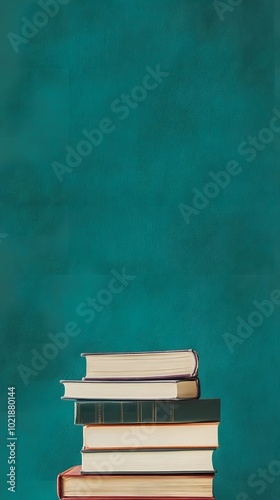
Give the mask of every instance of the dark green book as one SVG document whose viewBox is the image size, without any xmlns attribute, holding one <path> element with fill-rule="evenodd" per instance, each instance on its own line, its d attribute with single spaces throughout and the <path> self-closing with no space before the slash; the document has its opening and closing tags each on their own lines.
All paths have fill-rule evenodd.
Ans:
<svg viewBox="0 0 280 500">
<path fill-rule="evenodd" d="M 203 422 L 220 422 L 220 399 L 189 399 L 187 400 L 153 401 L 101 401 L 79 402 L 75 402 L 75 425 L 118 424 L 149 423 L 180 423 Z"/>
</svg>

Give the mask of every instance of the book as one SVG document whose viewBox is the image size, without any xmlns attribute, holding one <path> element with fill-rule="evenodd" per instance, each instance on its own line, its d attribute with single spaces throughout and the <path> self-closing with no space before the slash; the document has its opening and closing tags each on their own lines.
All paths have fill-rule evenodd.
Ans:
<svg viewBox="0 0 280 500">
<path fill-rule="evenodd" d="M 161 498 L 165 500 L 177 498 L 188 500 L 194 499 L 198 500 L 207 498 L 213 500 L 213 482 L 214 474 L 200 475 L 187 474 L 127 475 L 106 475 L 102 476 L 98 475 L 89 475 L 81 474 L 81 466 L 76 466 L 59 475 L 58 478 L 58 496 L 62 499 L 66 497 L 68 500 L 72 499 L 84 498 L 97 500 L 99 499 L 112 498 L 118 500 L 125 498 L 127 500 L 136 498 L 157 499 Z"/>
<path fill-rule="evenodd" d="M 197 377 L 198 365 L 198 354 L 193 350 L 188 350 L 166 351 L 144 352 L 108 353 L 102 353 L 82 354 L 86 359 L 86 375 L 85 379 L 104 379 L 153 379 L 160 378 L 164 379 L 193 378 Z"/>
<path fill-rule="evenodd" d="M 199 379 L 188 379 L 186 380 L 126 381 L 118 381 L 114 382 L 106 381 L 62 381 L 65 388 L 65 394 L 63 399 L 72 399 L 76 400 L 83 399 L 99 399 L 103 400 L 112 399 L 122 399 L 138 400 L 145 399 L 149 400 L 160 399 L 171 399 L 198 398 L 200 393 Z"/>
<path fill-rule="evenodd" d="M 218 447 L 218 423 L 173 424 L 169 423 L 165 424 L 159 423 L 154 424 L 112 425 L 106 425 L 84 426 L 83 431 L 83 443 L 84 449 L 120 449 L 139 448 L 143 449 L 148 448 L 210 448 Z"/>
<path fill-rule="evenodd" d="M 75 413 L 74 422 L 76 425 L 107 424 L 126 424 L 154 422 L 161 423 L 173 422 L 177 423 L 208 422 L 220 422 L 220 399 L 187 399 L 189 400 L 163 401 L 147 401 L 143 400 L 139 401 L 80 401 L 75 403 Z"/>
<path fill-rule="evenodd" d="M 82 449 L 82 473 L 117 474 L 133 474 L 148 473 L 152 474 L 163 473 L 214 473 L 212 461 L 213 449 L 158 449 L 152 448 L 148 450 L 139 448 L 134 449 L 122 450 L 96 450 Z"/>
</svg>

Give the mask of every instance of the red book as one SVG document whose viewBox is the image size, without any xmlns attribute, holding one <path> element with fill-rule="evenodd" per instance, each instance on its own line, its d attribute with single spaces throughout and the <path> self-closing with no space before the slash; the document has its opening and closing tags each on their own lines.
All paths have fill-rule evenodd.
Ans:
<svg viewBox="0 0 280 500">
<path fill-rule="evenodd" d="M 58 476 L 58 495 L 61 500 L 80 500 L 84 499 L 91 500 L 162 500 L 214 500 L 212 491 L 214 474 L 138 474 L 120 475 L 81 474 L 81 466 L 76 466 L 66 471 Z"/>
</svg>

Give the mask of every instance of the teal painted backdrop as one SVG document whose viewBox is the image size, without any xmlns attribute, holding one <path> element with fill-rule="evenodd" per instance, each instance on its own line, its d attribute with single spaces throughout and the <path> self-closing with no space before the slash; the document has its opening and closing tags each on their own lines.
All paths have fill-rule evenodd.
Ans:
<svg viewBox="0 0 280 500">
<path fill-rule="evenodd" d="M 17 499 L 51 500 L 56 498 L 56 475 L 80 461 L 81 429 L 73 427 L 73 404 L 59 400 L 63 392 L 58 380 L 81 378 L 85 371 L 82 351 L 119 351 L 194 348 L 199 352 L 202 396 L 222 398 L 222 422 L 220 428 L 220 449 L 215 454 L 215 493 L 217 500 L 279 499 L 280 483 L 279 404 L 279 298 L 274 290 L 280 288 L 279 263 L 279 127 L 278 94 L 277 11 L 273 1 L 147 0 L 74 0 L 57 2 L 18 0 L 2 5 L 1 32 L 1 205 L 0 218 L 1 292 L 1 498 L 11 498 L 7 490 L 7 386 L 15 385 L 17 397 Z M 114 273 L 130 275 L 120 278 L 117 294 L 107 290 Z M 250 315 L 264 299 L 265 312 Z M 80 143 L 93 128 L 92 141 Z"/>
</svg>

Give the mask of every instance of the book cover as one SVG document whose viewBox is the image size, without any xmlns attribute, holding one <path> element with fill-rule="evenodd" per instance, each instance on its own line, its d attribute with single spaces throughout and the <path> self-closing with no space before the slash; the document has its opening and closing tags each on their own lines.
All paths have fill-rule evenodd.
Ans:
<svg viewBox="0 0 280 500">
<path fill-rule="evenodd" d="M 165 401 L 102 401 L 80 402 L 75 402 L 75 414 L 74 421 L 76 425 L 110 424 L 157 423 L 173 423 L 214 422 L 220 422 L 220 399 L 193 399 L 191 400 Z"/>
<path fill-rule="evenodd" d="M 70 489 L 75 489 L 74 498 L 79 497 L 78 491 L 82 489 L 83 493 L 82 497 L 88 497 L 90 490 L 94 488 L 95 494 L 91 496 L 98 499 L 100 494 L 103 499 L 106 492 L 105 498 L 111 498 L 109 491 L 114 490 L 113 498 L 154 498 L 185 498 L 192 499 L 193 495 L 186 496 L 188 488 L 197 492 L 199 488 L 198 479 L 203 488 L 203 499 L 207 498 L 211 500 L 213 498 L 211 493 L 214 475 L 210 473 L 201 475 L 184 473 L 170 474 L 157 474 L 139 475 L 131 474 L 126 477 L 122 475 L 107 475 L 101 476 L 98 474 L 81 474 L 81 466 L 75 466 L 60 474 L 57 479 L 57 494 L 60 499 L 72 497 L 68 494 Z M 151 493 L 156 483 L 164 493 L 160 495 Z M 125 483 L 125 494 L 122 494 L 122 489 Z M 175 487 L 179 496 L 174 495 Z M 137 495 L 133 495 L 138 485 Z M 200 499 L 199 495 L 195 493 L 195 498 Z M 129 495 L 132 490 L 133 494 Z"/>
</svg>

